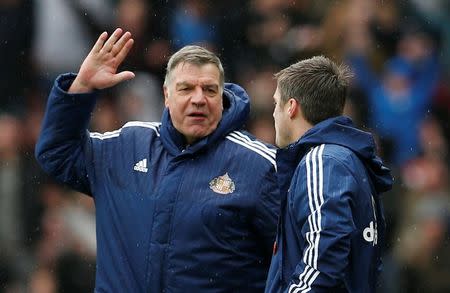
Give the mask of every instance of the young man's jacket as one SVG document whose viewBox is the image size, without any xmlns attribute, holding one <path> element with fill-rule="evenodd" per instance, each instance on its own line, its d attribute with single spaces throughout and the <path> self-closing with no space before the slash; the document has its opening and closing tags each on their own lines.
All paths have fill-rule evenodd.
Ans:
<svg viewBox="0 0 450 293">
<path fill-rule="evenodd" d="M 392 184 L 392 178 L 388 169 L 375 154 L 375 145 L 372 135 L 355 128 L 349 118 L 341 116 L 323 121 L 309 130 L 296 142 L 277 152 L 278 179 L 281 195 L 280 223 L 265 292 L 374 292 L 381 263 L 380 257 L 385 226 L 380 194 L 390 189 Z"/>
<path fill-rule="evenodd" d="M 92 196 L 96 206 L 97 255 L 96 292 L 263 292 L 269 266 L 279 211 L 279 195 L 275 171 L 275 150 L 239 131 L 249 114 L 249 98 L 243 89 L 236 85 L 226 84 L 224 91 L 224 110 L 222 119 L 214 133 L 185 148 L 183 136 L 174 128 L 166 108 L 161 123 L 129 122 L 119 130 L 103 133 L 91 133 L 86 130 L 95 104 L 95 93 L 83 94 L 70 94 L 66 91 L 75 77 L 71 73 L 58 78 L 50 95 L 40 137 L 36 149 L 36 156 L 44 170 L 75 189 Z"/>
</svg>

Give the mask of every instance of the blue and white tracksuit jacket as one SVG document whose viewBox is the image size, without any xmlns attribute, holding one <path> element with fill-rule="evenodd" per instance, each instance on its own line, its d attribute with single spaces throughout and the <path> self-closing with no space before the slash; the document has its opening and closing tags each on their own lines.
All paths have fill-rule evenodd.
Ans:
<svg viewBox="0 0 450 293">
<path fill-rule="evenodd" d="M 96 292 L 262 292 L 266 281 L 279 211 L 279 196 L 275 170 L 275 150 L 239 130 L 249 114 L 249 98 L 243 89 L 236 85 L 227 84 L 224 91 L 224 113 L 218 127 L 212 134 L 185 148 L 183 137 L 172 125 L 169 112 L 165 109 L 161 123 L 129 122 L 118 130 L 101 134 L 86 131 L 95 103 L 95 93 L 81 94 L 70 94 L 66 92 L 74 78 L 72 74 L 59 76 L 50 95 L 40 137 L 36 149 L 36 156 L 44 170 L 72 188 L 93 196 L 96 207 L 97 261 Z"/>
<path fill-rule="evenodd" d="M 277 152 L 278 179 L 282 198 L 280 220 L 274 251 L 265 292 L 287 292 L 291 293 L 310 292 L 375 292 L 377 278 L 381 264 L 380 256 L 385 226 L 381 202 L 380 193 L 389 190 L 392 184 L 392 178 L 389 171 L 375 154 L 375 144 L 371 135 L 355 128 L 349 118 L 342 116 L 326 120 L 316 125 L 302 136 L 298 141 Z"/>
</svg>

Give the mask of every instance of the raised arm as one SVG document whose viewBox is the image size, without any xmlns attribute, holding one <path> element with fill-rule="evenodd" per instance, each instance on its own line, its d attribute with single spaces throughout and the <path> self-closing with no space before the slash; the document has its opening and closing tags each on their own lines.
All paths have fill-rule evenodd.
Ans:
<svg viewBox="0 0 450 293">
<path fill-rule="evenodd" d="M 40 135 L 35 150 L 36 159 L 44 170 L 61 182 L 67 184 L 77 190 L 91 195 L 90 182 L 93 176 L 89 172 L 89 166 L 95 154 L 101 147 L 102 140 L 95 145 L 91 141 L 87 128 L 95 103 L 96 89 L 101 89 L 113 86 L 122 81 L 133 78 L 134 74 L 128 71 L 116 73 L 119 66 L 128 53 L 133 43 L 130 32 L 123 34 L 121 29 L 117 29 L 108 40 L 107 33 L 102 33 L 89 54 L 83 62 L 78 75 L 70 74 L 61 75 L 56 81 L 49 97 Z"/>
</svg>

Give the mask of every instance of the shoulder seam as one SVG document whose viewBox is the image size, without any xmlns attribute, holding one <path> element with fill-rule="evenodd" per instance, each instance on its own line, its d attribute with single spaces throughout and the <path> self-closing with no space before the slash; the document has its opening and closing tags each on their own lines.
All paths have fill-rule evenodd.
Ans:
<svg viewBox="0 0 450 293">
<path fill-rule="evenodd" d="M 269 147 L 263 143 L 246 135 L 240 131 L 234 131 L 230 133 L 229 132 L 228 136 L 232 136 L 237 138 L 247 143 L 254 145 L 259 149 L 267 153 L 274 158 L 276 154 L 276 150 L 272 148 Z"/>
<path fill-rule="evenodd" d="M 134 127 L 138 127 L 149 128 L 155 131 L 156 135 L 160 136 L 159 130 L 161 123 L 157 122 L 148 122 L 134 121 L 130 121 L 125 124 L 122 128 L 112 131 L 103 133 L 94 132 L 90 132 L 90 137 L 102 140 L 117 137 L 119 136 L 123 128 Z"/>
<path fill-rule="evenodd" d="M 252 139 L 246 135 L 238 131 L 234 131 L 226 136 L 226 140 L 227 139 L 248 149 L 258 154 L 267 160 L 277 169 L 275 158 L 276 154 L 276 150 L 271 149 L 262 143 L 256 140 Z"/>
</svg>

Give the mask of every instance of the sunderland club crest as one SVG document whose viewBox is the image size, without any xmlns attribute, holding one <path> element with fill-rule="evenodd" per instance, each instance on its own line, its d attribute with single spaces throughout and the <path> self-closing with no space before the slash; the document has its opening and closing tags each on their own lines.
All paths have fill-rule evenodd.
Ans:
<svg viewBox="0 0 450 293">
<path fill-rule="evenodd" d="M 229 177 L 228 173 L 224 174 L 224 175 L 217 177 L 210 181 L 209 185 L 212 190 L 217 193 L 222 194 L 227 194 L 232 193 L 235 189 L 235 185 L 231 178 Z"/>
</svg>

